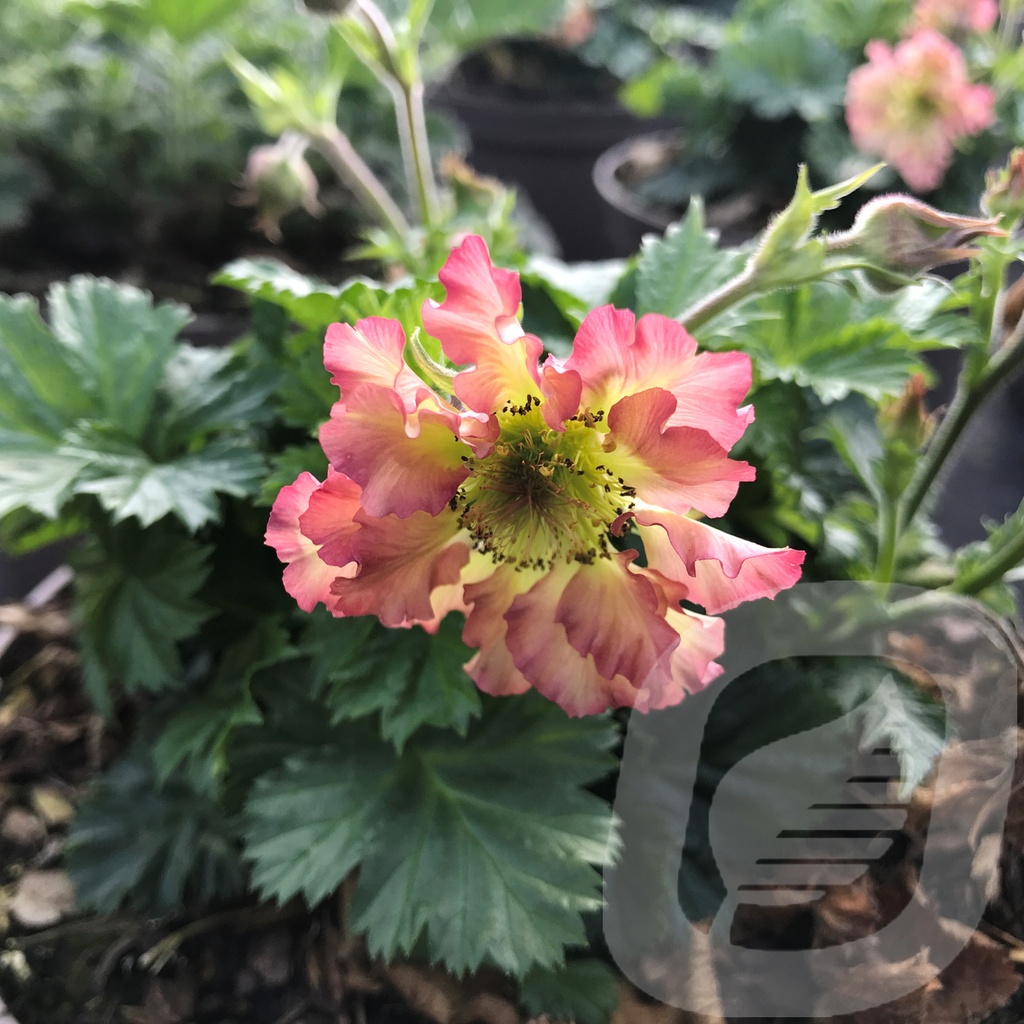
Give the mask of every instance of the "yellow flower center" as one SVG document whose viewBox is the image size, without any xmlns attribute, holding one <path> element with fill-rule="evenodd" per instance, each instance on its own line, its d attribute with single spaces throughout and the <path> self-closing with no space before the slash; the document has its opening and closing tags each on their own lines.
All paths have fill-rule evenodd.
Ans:
<svg viewBox="0 0 1024 1024">
<path fill-rule="evenodd" d="M 605 465 L 604 411 L 580 413 L 567 422 L 564 432 L 547 427 L 539 410 L 540 400 L 531 395 L 522 406 L 507 406 L 497 414 L 500 432 L 492 453 L 481 459 L 465 458 L 471 474 L 452 499 L 450 508 L 458 514 L 460 526 L 469 532 L 478 551 L 489 554 L 496 563 L 546 570 L 558 562 L 592 563 L 596 558 L 611 556 L 610 527 L 614 520 L 633 507 L 635 491 Z"/>
</svg>

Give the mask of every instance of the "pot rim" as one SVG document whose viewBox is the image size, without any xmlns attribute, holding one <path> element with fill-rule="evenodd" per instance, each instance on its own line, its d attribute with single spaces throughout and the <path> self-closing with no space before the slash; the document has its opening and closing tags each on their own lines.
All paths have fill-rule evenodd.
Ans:
<svg viewBox="0 0 1024 1024">
<path fill-rule="evenodd" d="M 653 148 L 673 148 L 677 151 L 685 144 L 685 130 L 678 128 L 642 133 L 615 144 L 601 154 L 595 162 L 592 173 L 594 186 L 603 199 L 613 207 L 629 215 L 656 230 L 663 231 L 678 218 L 678 213 L 665 206 L 644 202 L 623 183 L 617 172 L 629 163 L 639 146 L 647 145 Z"/>
</svg>

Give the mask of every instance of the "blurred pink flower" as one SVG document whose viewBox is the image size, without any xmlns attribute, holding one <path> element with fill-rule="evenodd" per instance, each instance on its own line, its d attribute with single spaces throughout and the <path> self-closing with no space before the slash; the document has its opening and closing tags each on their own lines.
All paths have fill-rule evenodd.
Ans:
<svg viewBox="0 0 1024 1024">
<path fill-rule="evenodd" d="M 867 44 L 868 63 L 852 71 L 847 84 L 846 117 L 855 146 L 867 153 L 876 154 L 892 164 L 914 191 L 927 192 L 939 186 L 951 161 L 957 140 L 978 133 L 993 123 L 995 95 L 988 86 L 970 84 L 964 56 L 955 44 L 932 29 L 920 29 L 893 49 L 878 39 Z"/>
<path fill-rule="evenodd" d="M 694 339 L 674 320 L 601 306 L 585 317 L 568 359 L 541 358 L 543 343 L 519 324 L 521 290 L 517 273 L 493 266 L 483 240 L 472 235 L 453 251 L 439 275 L 448 297 L 424 305 L 422 322 L 452 364 L 465 367 L 437 393 L 405 362 L 406 336 L 398 321 L 373 317 L 328 328 L 324 361 L 341 394 L 319 436 L 331 466 L 323 483 L 306 472 L 278 494 L 265 538 L 285 564 L 284 586 L 305 611 L 322 603 L 336 616 L 375 615 L 386 625 L 435 629 L 450 610 L 465 613 L 464 642 L 478 650 L 465 669 L 481 689 L 497 696 L 536 689 L 574 715 L 593 714 L 617 705 L 646 710 L 674 704 L 718 675 L 725 623 L 714 615 L 744 601 L 773 596 L 799 579 L 803 552 L 769 548 L 720 532 L 702 519 L 721 516 L 754 468 L 727 455 L 753 418 L 752 407 L 740 404 L 751 383 L 751 360 L 743 353 L 698 353 Z M 642 540 L 647 564 L 637 565 L 637 550 L 621 541 L 631 533 Z M 705 615 L 681 607 L 683 600 L 704 606 Z"/>
<path fill-rule="evenodd" d="M 913 12 L 911 24 L 914 29 L 933 29 L 947 35 L 970 31 L 983 32 L 990 30 L 995 24 L 999 15 L 998 0 L 917 0 Z"/>
</svg>

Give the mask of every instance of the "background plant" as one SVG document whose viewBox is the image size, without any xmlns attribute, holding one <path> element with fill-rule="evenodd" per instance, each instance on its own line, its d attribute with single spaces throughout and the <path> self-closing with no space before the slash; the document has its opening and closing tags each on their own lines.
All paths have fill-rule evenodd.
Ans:
<svg viewBox="0 0 1024 1024">
<path fill-rule="evenodd" d="M 329 25 L 289 4 L 251 0 L 174 5 L 152 0 L 42 0 L 38 3 L 6 5 L 0 17 L 0 48 L 4 69 L 0 89 L 0 179 L 4 183 L 0 228 L 5 234 L 5 262 L 14 272 L 25 268 L 54 274 L 54 268 L 142 271 L 163 294 L 195 296 L 205 274 L 238 252 L 247 235 L 248 214 L 238 204 L 246 153 L 263 138 L 260 126 L 224 55 L 229 49 L 261 66 L 285 62 L 302 81 L 322 72 L 330 45 Z M 376 173 L 387 181 L 401 179 L 397 133 L 377 89 L 367 80 L 350 83 L 336 112 Z M 322 195 L 330 212 L 322 227 L 311 221 L 288 223 L 286 240 L 303 261 L 340 273 L 360 219 L 350 196 L 338 187 Z"/>
<path fill-rule="evenodd" d="M 640 113 L 674 113 L 687 125 L 687 152 L 672 169 L 646 186 L 650 200 L 677 207 L 692 193 L 712 199 L 746 189 L 778 200 L 799 164 L 807 164 L 813 181 L 821 185 L 864 171 L 879 153 L 862 153 L 854 146 L 845 120 L 848 76 L 865 62 L 865 46 L 874 39 L 892 45 L 909 32 L 915 18 L 913 0 L 888 0 L 779 3 L 775 0 L 742 0 L 728 16 L 702 14 L 684 8 L 664 10 L 648 20 L 648 33 L 664 48 L 665 56 L 628 84 L 622 95 Z M 955 43 L 962 47 L 973 81 L 991 84 L 998 99 L 996 120 L 986 131 L 960 142 L 955 160 L 930 200 L 944 209 L 973 212 L 977 185 L 988 166 L 1001 162 L 1022 137 L 1017 98 L 1020 87 L 1019 25 L 1014 5 L 1007 5 L 998 29 L 955 33 Z M 895 169 L 887 169 L 870 182 L 860 202 L 873 191 L 906 188 Z M 846 225 L 855 211 L 856 201 L 848 206 Z"/>
</svg>

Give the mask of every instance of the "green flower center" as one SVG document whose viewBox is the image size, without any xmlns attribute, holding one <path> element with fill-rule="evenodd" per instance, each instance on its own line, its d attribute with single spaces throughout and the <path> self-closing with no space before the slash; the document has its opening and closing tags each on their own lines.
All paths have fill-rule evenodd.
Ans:
<svg viewBox="0 0 1024 1024">
<path fill-rule="evenodd" d="M 563 433 L 547 427 L 539 411 L 540 401 L 531 396 L 522 407 L 506 406 L 497 416 L 501 432 L 491 454 L 482 459 L 466 458 L 471 474 L 455 494 L 450 505 L 479 551 L 490 554 L 494 561 L 522 568 L 550 569 L 559 562 L 588 564 L 611 553 L 610 528 L 614 520 L 633 507 L 635 491 L 606 466 L 604 412 L 583 412 L 569 420 Z"/>
</svg>

